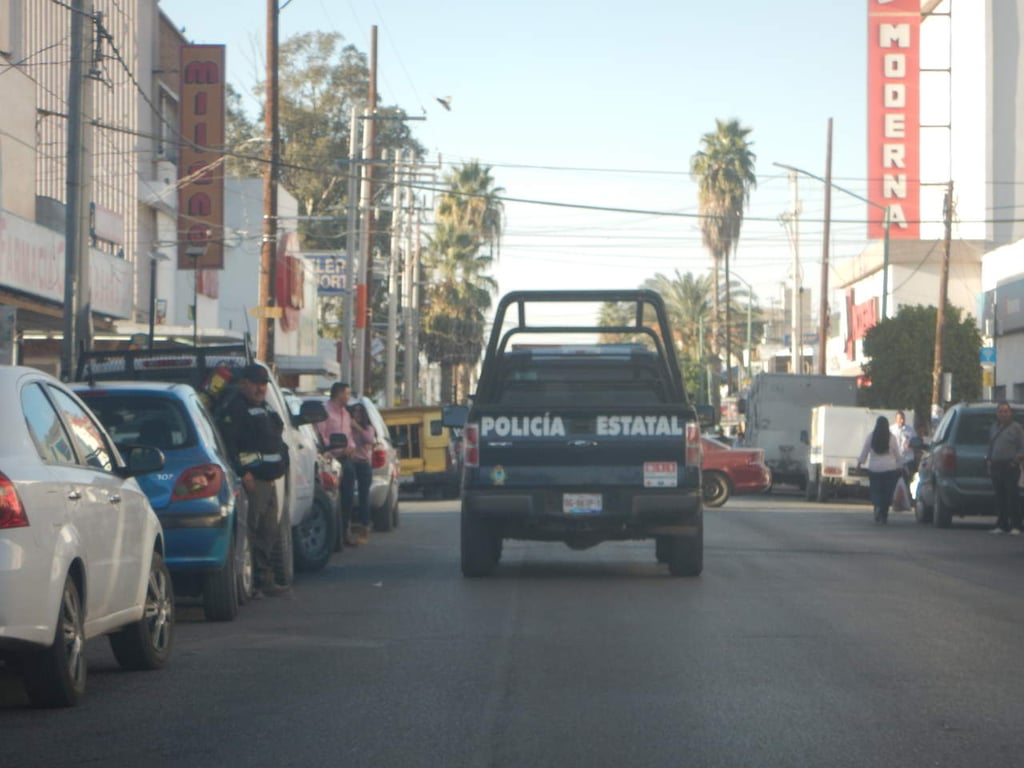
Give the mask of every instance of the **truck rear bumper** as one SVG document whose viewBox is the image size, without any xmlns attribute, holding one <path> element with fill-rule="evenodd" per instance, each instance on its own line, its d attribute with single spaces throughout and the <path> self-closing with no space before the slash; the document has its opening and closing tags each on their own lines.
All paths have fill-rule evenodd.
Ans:
<svg viewBox="0 0 1024 768">
<path fill-rule="evenodd" d="M 506 538 L 557 539 L 586 532 L 602 534 L 609 539 L 641 538 L 658 535 L 695 535 L 702 521 L 702 498 L 699 491 L 645 493 L 607 492 L 603 494 L 603 508 L 600 513 L 584 514 L 568 514 L 563 511 L 563 491 L 546 490 L 497 492 L 464 490 L 462 497 L 462 512 L 495 523 Z"/>
</svg>

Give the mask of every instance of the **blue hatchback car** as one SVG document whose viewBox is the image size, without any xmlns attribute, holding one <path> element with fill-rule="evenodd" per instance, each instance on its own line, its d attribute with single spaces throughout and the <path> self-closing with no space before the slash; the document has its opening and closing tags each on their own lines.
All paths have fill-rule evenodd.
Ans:
<svg viewBox="0 0 1024 768">
<path fill-rule="evenodd" d="M 221 437 L 195 390 L 186 384 L 139 382 L 109 382 L 90 387 L 79 385 L 74 388 L 107 429 L 118 446 L 143 445 L 159 448 L 165 455 L 164 470 L 136 478 L 164 528 L 166 547 L 165 560 L 173 578 L 175 594 L 201 598 L 207 620 L 226 621 L 234 619 L 240 606 L 252 593 L 252 563 L 247 532 L 245 500 L 240 481 L 229 463 Z"/>
</svg>

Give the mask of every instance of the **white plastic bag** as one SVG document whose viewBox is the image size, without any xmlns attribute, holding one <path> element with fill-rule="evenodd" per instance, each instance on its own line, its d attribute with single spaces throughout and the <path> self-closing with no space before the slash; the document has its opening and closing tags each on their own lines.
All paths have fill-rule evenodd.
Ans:
<svg viewBox="0 0 1024 768">
<path fill-rule="evenodd" d="M 899 479 L 894 491 L 891 507 L 894 512 L 906 512 L 911 510 L 911 504 L 910 493 L 904 478 L 901 476 Z"/>
</svg>

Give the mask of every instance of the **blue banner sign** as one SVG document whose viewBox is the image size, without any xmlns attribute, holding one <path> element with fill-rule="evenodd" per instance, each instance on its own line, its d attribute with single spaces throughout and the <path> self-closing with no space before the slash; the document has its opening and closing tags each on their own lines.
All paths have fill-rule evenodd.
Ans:
<svg viewBox="0 0 1024 768">
<path fill-rule="evenodd" d="M 317 291 L 319 296 L 340 296 L 348 293 L 346 286 L 346 278 L 348 254 L 340 253 L 308 253 L 304 254 L 313 270 L 317 284 Z"/>
</svg>

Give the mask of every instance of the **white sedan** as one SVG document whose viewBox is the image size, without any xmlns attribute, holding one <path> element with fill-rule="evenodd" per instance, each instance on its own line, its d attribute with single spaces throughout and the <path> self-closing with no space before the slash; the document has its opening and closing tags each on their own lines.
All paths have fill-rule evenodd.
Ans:
<svg viewBox="0 0 1024 768">
<path fill-rule="evenodd" d="M 0 437 L 0 658 L 21 674 L 30 702 L 38 706 L 71 706 L 84 694 L 86 679 L 85 640 L 107 633 L 118 663 L 131 670 L 163 667 L 171 652 L 174 613 L 171 580 L 162 557 L 164 545 L 161 525 L 133 476 L 159 470 L 164 462 L 159 450 L 146 447 L 129 448 L 122 457 L 97 419 L 72 392 L 51 376 L 32 368 L 0 366 L 0 401 L 6 404 Z"/>
</svg>

